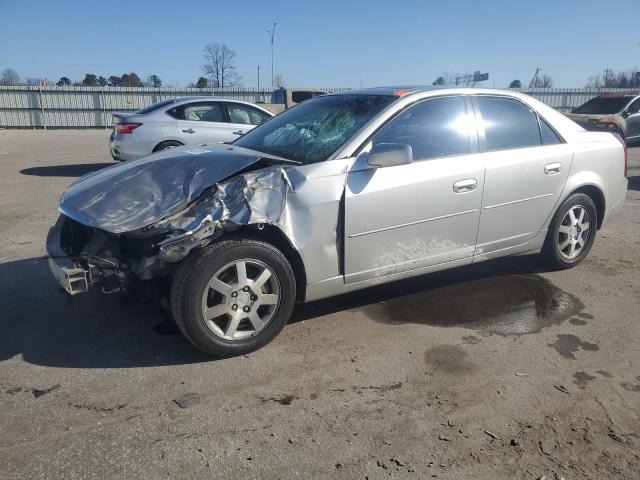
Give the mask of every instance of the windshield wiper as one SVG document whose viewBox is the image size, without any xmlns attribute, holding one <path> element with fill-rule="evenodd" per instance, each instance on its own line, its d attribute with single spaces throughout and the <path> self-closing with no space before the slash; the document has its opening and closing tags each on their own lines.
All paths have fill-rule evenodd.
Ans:
<svg viewBox="0 0 640 480">
<path fill-rule="evenodd" d="M 274 155 L 270 153 L 255 149 L 251 148 L 235 146 L 236 145 L 230 145 L 228 149 L 232 150 L 234 149 L 245 150 L 259 154 L 260 154 L 262 160 L 267 163 L 276 164 L 280 163 L 284 164 L 297 165 L 302 165 L 302 162 L 295 160 L 286 158 L 279 156 Z"/>
</svg>

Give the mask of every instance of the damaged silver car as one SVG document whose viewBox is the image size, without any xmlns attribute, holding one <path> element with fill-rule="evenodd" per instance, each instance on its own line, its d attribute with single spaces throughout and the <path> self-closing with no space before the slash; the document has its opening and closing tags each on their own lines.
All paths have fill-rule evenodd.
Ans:
<svg viewBox="0 0 640 480">
<path fill-rule="evenodd" d="M 589 132 L 538 101 L 514 92 L 474 89 L 380 88 L 319 96 L 289 110 L 253 130 L 230 145 L 205 145 L 180 147 L 94 172 L 75 181 L 61 199 L 59 220 L 51 230 L 47 241 L 51 269 L 64 289 L 74 295 L 96 287 L 107 293 L 132 290 L 146 279 L 170 283 L 169 303 L 175 321 L 188 340 L 205 352 L 216 357 L 248 353 L 272 340 L 290 319 L 296 301 L 307 302 L 403 278 L 504 256 L 540 253 L 556 268 L 571 268 L 586 256 L 601 225 L 623 204 L 626 192 L 626 154 L 623 144 L 610 133 Z"/>
</svg>

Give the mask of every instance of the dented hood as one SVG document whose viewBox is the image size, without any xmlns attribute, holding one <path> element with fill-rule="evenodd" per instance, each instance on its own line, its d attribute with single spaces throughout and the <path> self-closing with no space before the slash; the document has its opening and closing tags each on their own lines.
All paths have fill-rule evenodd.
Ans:
<svg viewBox="0 0 640 480">
<path fill-rule="evenodd" d="M 62 213 L 83 224 L 117 234 L 145 227 L 182 208 L 195 199 L 207 188 L 263 160 L 272 163 L 294 163 L 281 158 L 233 146 L 185 146 L 154 154 L 144 158 L 119 164 L 91 173 L 76 180 L 63 195 L 59 208 Z"/>
</svg>

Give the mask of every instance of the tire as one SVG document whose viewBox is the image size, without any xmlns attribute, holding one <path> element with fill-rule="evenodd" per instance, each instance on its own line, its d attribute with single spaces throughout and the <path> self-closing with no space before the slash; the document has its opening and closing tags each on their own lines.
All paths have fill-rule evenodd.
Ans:
<svg viewBox="0 0 640 480">
<path fill-rule="evenodd" d="M 277 336 L 290 319 L 295 304 L 296 294 L 295 275 L 289 263 L 283 254 L 270 244 L 258 240 L 243 238 L 231 238 L 214 243 L 194 253 L 179 265 L 172 284 L 170 297 L 171 311 L 178 327 L 187 339 L 200 350 L 213 357 L 222 358 L 245 354 L 264 346 Z M 244 275 L 239 273 L 244 269 Z"/>
<path fill-rule="evenodd" d="M 553 268 L 561 270 L 574 267 L 584 259 L 590 250 L 595 240 L 597 228 L 597 212 L 594 202 L 588 195 L 581 193 L 574 193 L 564 200 L 557 210 L 550 224 L 542 255 L 547 264 Z M 584 227 L 588 222 L 588 228 Z"/>
<path fill-rule="evenodd" d="M 153 150 L 154 153 L 157 152 L 171 148 L 179 146 L 182 146 L 183 144 L 177 141 L 164 141 L 157 145 L 156 146 Z"/>
</svg>

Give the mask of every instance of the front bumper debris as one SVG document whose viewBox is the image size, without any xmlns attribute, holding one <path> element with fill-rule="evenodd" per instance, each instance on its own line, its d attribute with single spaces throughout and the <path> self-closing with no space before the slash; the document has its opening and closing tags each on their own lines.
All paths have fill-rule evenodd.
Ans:
<svg viewBox="0 0 640 480">
<path fill-rule="evenodd" d="M 82 267 L 76 266 L 67 258 L 55 258 L 49 257 L 48 261 L 50 270 L 62 288 L 71 295 L 87 292 L 92 283 L 91 280 L 90 270 L 87 270 Z"/>
<path fill-rule="evenodd" d="M 61 288 L 71 295 L 87 292 L 92 283 L 91 272 L 80 265 L 75 263 L 67 256 L 62 247 L 61 239 L 64 217 L 61 216 L 56 223 L 50 230 L 47 236 L 46 246 L 49 268 L 61 287 Z"/>
</svg>

